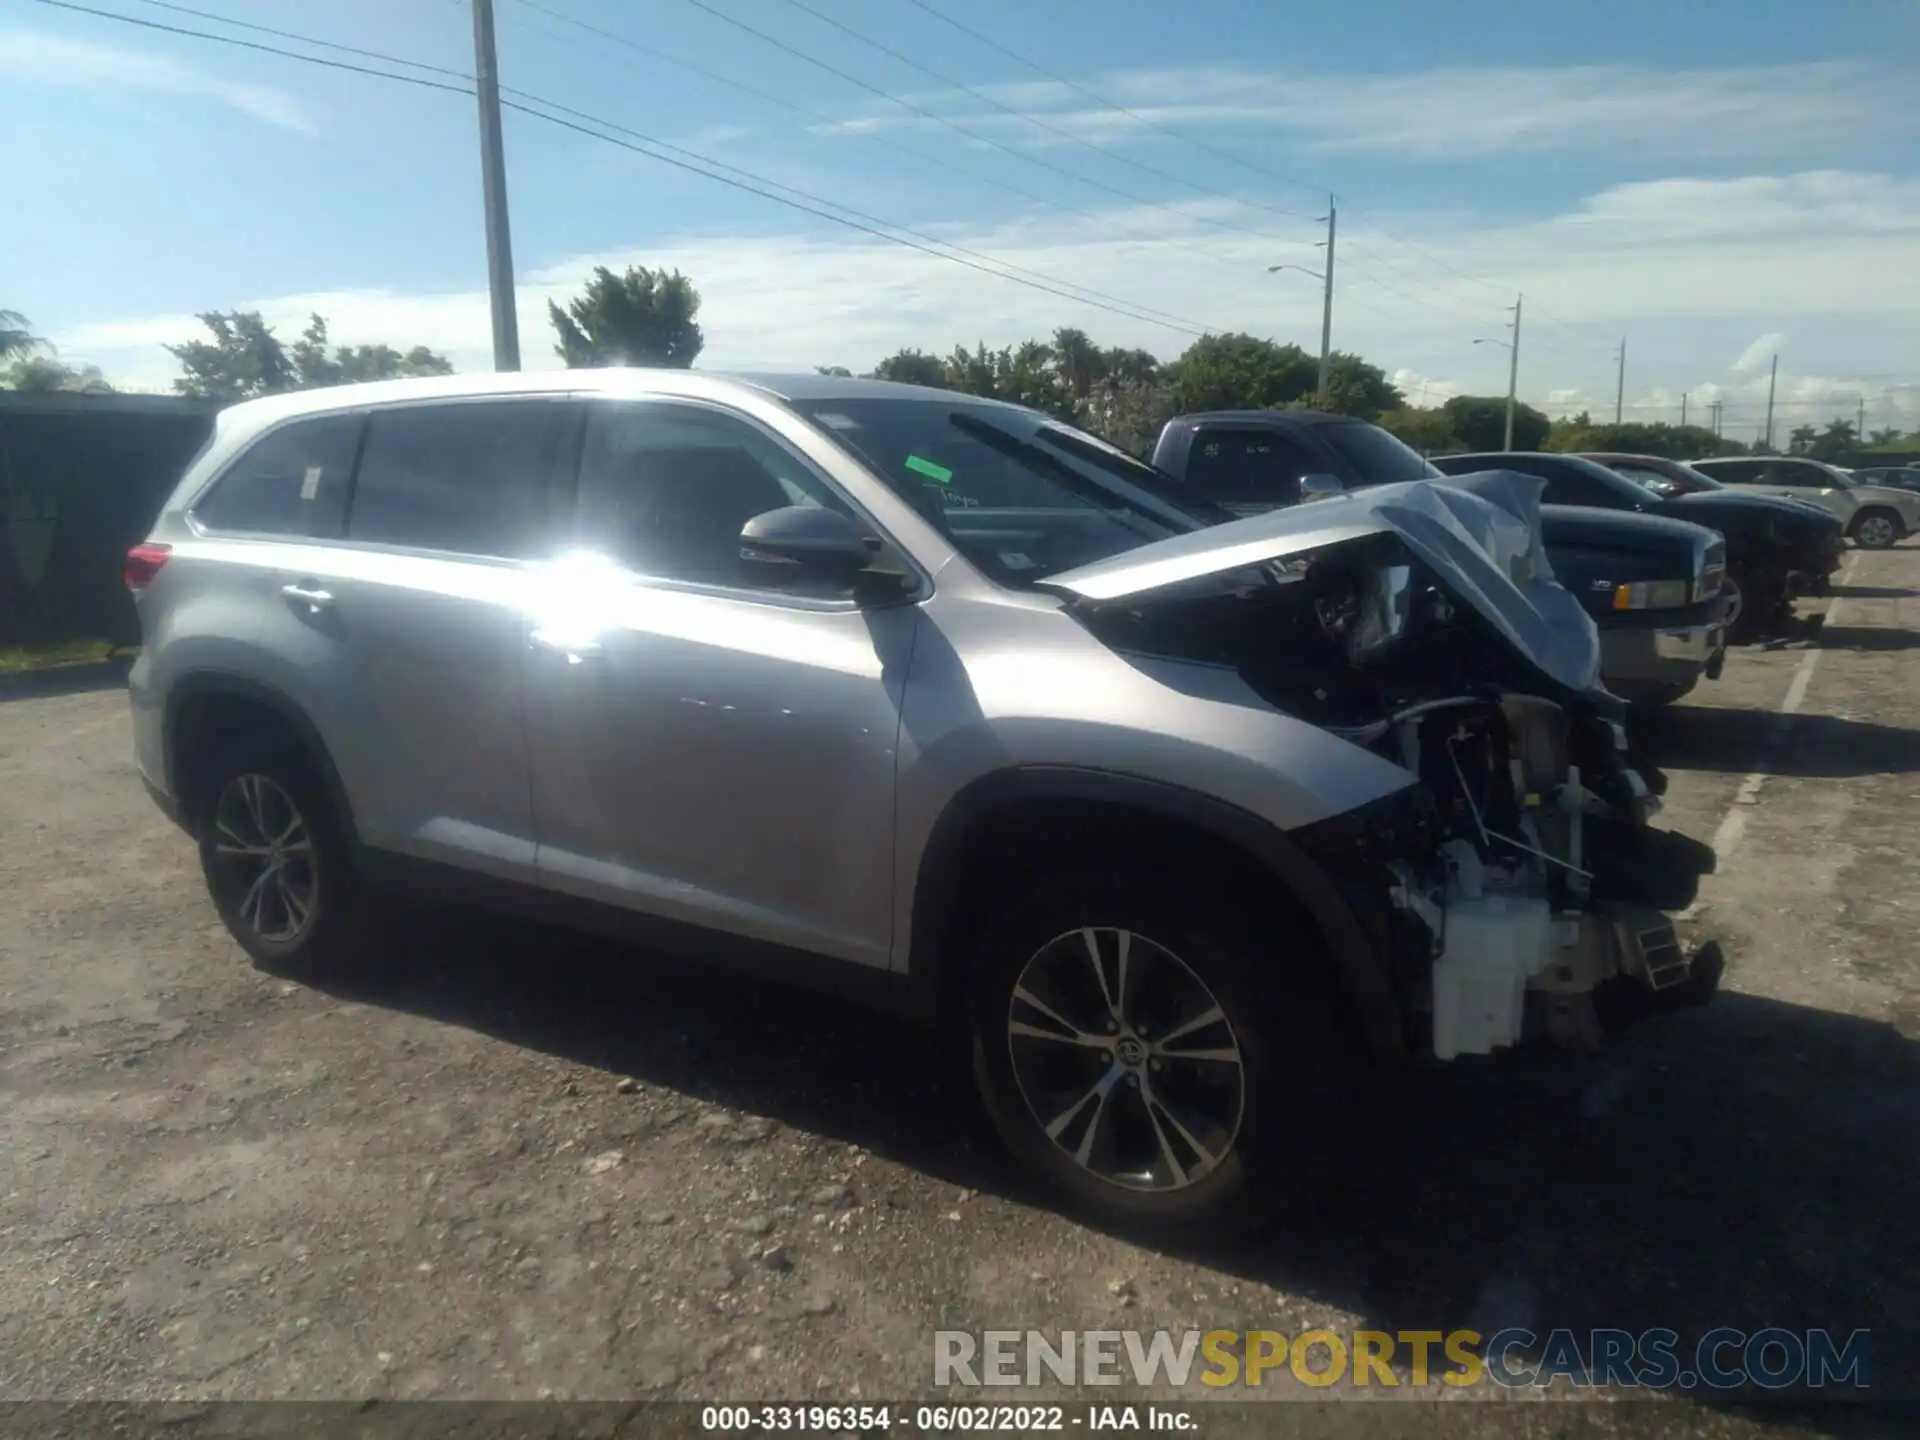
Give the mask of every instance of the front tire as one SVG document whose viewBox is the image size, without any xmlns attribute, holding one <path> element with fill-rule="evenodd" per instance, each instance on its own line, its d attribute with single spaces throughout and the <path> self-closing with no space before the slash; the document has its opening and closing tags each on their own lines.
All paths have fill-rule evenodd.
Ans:
<svg viewBox="0 0 1920 1440">
<path fill-rule="evenodd" d="M 1876 508 L 1862 511 L 1855 519 L 1851 528 L 1852 538 L 1861 548 L 1875 550 L 1891 548 L 1903 537 L 1904 529 L 1897 515 L 1890 511 Z"/>
<path fill-rule="evenodd" d="M 363 954 L 366 909 L 353 871 L 351 849 L 325 787 L 299 751 L 265 741 L 247 740 L 222 751 L 209 771 L 196 826 L 203 872 L 211 898 L 230 933 L 256 963 L 269 970 L 316 972 L 344 970 Z"/>
<path fill-rule="evenodd" d="M 977 958 L 969 1010 L 975 1077 L 989 1114 L 1010 1151 L 1055 1190 L 1105 1219 L 1135 1228 L 1242 1227 L 1259 1219 L 1296 1182 L 1325 1167 L 1346 1106 L 1345 1051 L 1313 981 L 1326 975 L 1319 949 L 1291 954 L 1300 926 L 1258 940 L 1240 913 L 1201 890 L 1174 889 L 1146 870 L 1062 875 L 1042 882 L 994 922 Z"/>
</svg>

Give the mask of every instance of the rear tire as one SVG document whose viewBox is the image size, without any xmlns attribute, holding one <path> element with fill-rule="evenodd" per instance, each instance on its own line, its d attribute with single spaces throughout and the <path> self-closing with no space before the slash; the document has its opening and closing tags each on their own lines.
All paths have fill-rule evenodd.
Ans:
<svg viewBox="0 0 1920 1440">
<path fill-rule="evenodd" d="M 195 825 L 203 872 L 211 898 L 228 930 L 256 963 L 269 970 L 315 974 L 346 970 L 365 954 L 367 908 L 354 872 L 351 847 L 325 787 L 311 764 L 293 747 L 264 738 L 244 739 L 222 750 L 210 764 Z"/>
<path fill-rule="evenodd" d="M 1904 534 L 1904 528 L 1898 515 L 1887 509 L 1875 507 L 1862 510 L 1855 518 L 1850 528 L 1850 533 L 1856 544 L 1865 549 L 1875 550 L 1892 548 Z"/>
<path fill-rule="evenodd" d="M 1351 1097 L 1352 1056 L 1319 983 L 1328 974 L 1319 946 L 1300 954 L 1298 926 L 1257 938 L 1239 908 L 1144 870 L 1067 873 L 1042 881 L 995 920 L 976 957 L 968 1012 L 976 1083 L 997 1130 L 1015 1156 L 1059 1193 L 1107 1221 L 1138 1229 L 1244 1227 L 1258 1221 L 1296 1182 L 1328 1168 Z"/>
</svg>

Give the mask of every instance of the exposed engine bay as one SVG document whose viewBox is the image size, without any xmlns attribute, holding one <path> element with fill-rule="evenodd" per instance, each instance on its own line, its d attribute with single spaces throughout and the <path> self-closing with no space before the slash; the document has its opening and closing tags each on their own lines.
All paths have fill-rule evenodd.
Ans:
<svg viewBox="0 0 1920 1440">
<path fill-rule="evenodd" d="M 1698 1001 L 1718 982 L 1718 950 L 1685 953 L 1668 912 L 1688 907 L 1714 862 L 1710 847 L 1651 825 L 1665 777 L 1631 759 L 1622 705 L 1602 689 L 1569 684 L 1540 668 L 1400 536 L 1383 532 L 1082 612 L 1087 624 L 1117 650 L 1231 667 L 1268 703 L 1395 762 L 1416 778 L 1403 792 L 1295 834 L 1343 888 L 1393 973 L 1412 1041 L 1442 1060 L 1492 1051 L 1538 1034 L 1579 1049 L 1598 1045 L 1606 1015 Z"/>
</svg>

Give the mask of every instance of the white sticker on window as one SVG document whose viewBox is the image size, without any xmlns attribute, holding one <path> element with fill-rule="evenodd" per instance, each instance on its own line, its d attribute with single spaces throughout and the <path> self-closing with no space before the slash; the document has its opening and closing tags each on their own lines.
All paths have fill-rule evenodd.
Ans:
<svg viewBox="0 0 1920 1440">
<path fill-rule="evenodd" d="M 1019 552 L 1001 552 L 999 559 L 1008 570 L 1021 570 L 1032 568 L 1034 564 L 1033 560 L 1026 554 Z"/>
<path fill-rule="evenodd" d="M 316 497 L 323 471 L 323 466 L 311 465 L 305 468 L 300 494 L 302 501 L 311 501 Z"/>
</svg>

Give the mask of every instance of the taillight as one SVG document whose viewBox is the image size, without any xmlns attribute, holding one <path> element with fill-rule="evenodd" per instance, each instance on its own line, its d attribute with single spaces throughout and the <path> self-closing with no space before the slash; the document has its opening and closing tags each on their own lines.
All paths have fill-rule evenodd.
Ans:
<svg viewBox="0 0 1920 1440">
<path fill-rule="evenodd" d="M 143 543 L 132 548 L 127 554 L 123 563 L 123 578 L 126 588 L 131 592 L 137 593 L 143 590 L 154 580 L 169 558 L 171 547 L 165 544 Z"/>
</svg>

